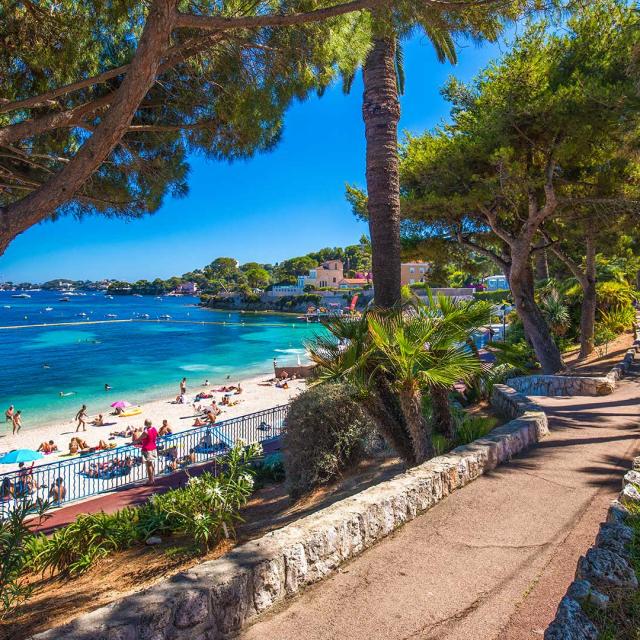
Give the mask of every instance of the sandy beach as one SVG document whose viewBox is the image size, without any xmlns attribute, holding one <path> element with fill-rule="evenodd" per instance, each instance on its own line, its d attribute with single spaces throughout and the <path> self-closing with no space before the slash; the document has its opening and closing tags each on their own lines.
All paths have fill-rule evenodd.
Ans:
<svg viewBox="0 0 640 640">
<path fill-rule="evenodd" d="M 209 387 L 201 386 L 187 386 L 186 404 L 174 404 L 175 396 L 139 405 L 143 412 L 135 416 L 122 418 L 111 415 L 110 402 L 122 399 L 114 395 L 109 397 L 103 406 L 88 406 L 89 420 L 102 412 L 106 426 L 98 427 L 87 425 L 86 431 L 78 434 L 84 438 L 89 446 L 96 446 L 101 439 L 108 440 L 110 432 L 124 430 L 127 426 L 142 427 L 144 420 L 149 418 L 158 429 L 165 418 L 175 434 L 193 426 L 195 413 L 193 405 L 195 396 L 202 391 L 212 392 L 216 402 L 220 404 L 224 393 L 212 391 L 220 386 L 213 384 Z M 219 421 L 251 413 L 287 403 L 305 387 L 304 380 L 294 380 L 289 382 L 289 389 L 277 388 L 267 382 L 273 378 L 273 373 L 267 373 L 241 381 L 242 393 L 231 397 L 232 401 L 240 400 L 235 406 L 221 407 L 222 411 Z M 11 434 L 11 423 L 5 423 L 0 430 L 0 453 L 20 448 L 35 449 L 44 441 L 54 440 L 60 451 L 47 455 L 34 463 L 38 465 L 59 460 L 59 455 L 67 452 L 70 439 L 75 435 L 76 423 L 71 415 L 67 421 L 29 428 L 27 421 L 17 436 Z M 0 473 L 15 470 L 17 465 L 0 465 Z M 124 438 L 117 438 L 111 441 L 121 445 L 128 441 Z M 203 407 L 211 404 L 211 400 L 200 401 Z M 228 380 L 226 385 L 236 385 L 238 380 Z M 78 398 L 78 410 L 82 404 L 82 398 Z M 178 391 L 179 380 L 176 380 L 176 396 Z"/>
</svg>

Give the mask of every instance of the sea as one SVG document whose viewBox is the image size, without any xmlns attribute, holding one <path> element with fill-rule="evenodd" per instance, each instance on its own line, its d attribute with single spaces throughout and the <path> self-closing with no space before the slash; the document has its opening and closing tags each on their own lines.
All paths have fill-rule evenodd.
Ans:
<svg viewBox="0 0 640 640">
<path fill-rule="evenodd" d="M 196 297 L 108 296 L 101 292 L 65 293 L 54 291 L 30 291 L 30 298 L 14 298 L 15 292 L 0 292 L 0 410 L 12 404 L 23 412 L 25 428 L 63 421 L 77 411 L 78 403 L 105 404 L 105 384 L 111 387 L 109 398 L 125 399 L 134 405 L 176 394 L 180 380 L 184 375 L 192 388 L 207 379 L 213 384 L 240 380 L 263 373 L 273 373 L 274 358 L 280 364 L 295 364 L 306 359 L 305 343 L 324 329 L 319 325 L 306 323 L 291 315 L 216 311 L 199 307 Z"/>
</svg>

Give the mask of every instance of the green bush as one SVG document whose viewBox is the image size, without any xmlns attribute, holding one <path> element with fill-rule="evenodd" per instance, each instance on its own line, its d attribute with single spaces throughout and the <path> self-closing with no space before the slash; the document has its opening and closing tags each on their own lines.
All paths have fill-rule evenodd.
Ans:
<svg viewBox="0 0 640 640">
<path fill-rule="evenodd" d="M 471 415 L 459 408 L 452 407 L 452 415 L 454 420 L 455 438 L 451 440 L 440 434 L 434 434 L 433 439 L 434 452 L 436 456 L 444 454 L 454 448 L 469 443 L 486 435 L 495 427 L 498 422 L 496 418 L 488 416 L 477 416 Z"/>
<path fill-rule="evenodd" d="M 487 291 L 477 291 L 473 294 L 475 299 L 489 302 L 498 303 L 507 302 L 511 303 L 512 299 L 511 291 L 508 289 L 499 289 L 501 290 Z"/>
<path fill-rule="evenodd" d="M 323 383 L 303 392 L 291 403 L 284 430 L 283 445 L 286 478 L 291 497 L 296 498 L 320 484 L 338 477 L 342 471 L 356 464 L 364 456 L 364 441 L 366 434 L 375 428 L 359 404 L 353 390 L 344 384 Z"/>
<path fill-rule="evenodd" d="M 630 306 L 621 306 L 612 308 L 608 311 L 601 311 L 599 325 L 603 328 L 617 335 L 622 333 L 631 329 L 635 320 L 636 314 L 634 307 Z"/>
<path fill-rule="evenodd" d="M 41 520 L 45 517 L 50 504 L 42 502 L 34 502 L 30 497 L 18 502 L 5 519 L 0 521 L 0 621 L 7 619 L 15 609 L 19 605 L 29 598 L 33 591 L 33 586 L 26 580 L 25 573 L 29 570 L 30 554 L 29 549 L 34 536 L 26 523 L 35 517 Z"/>
<path fill-rule="evenodd" d="M 245 504 L 254 487 L 252 460 L 261 453 L 260 445 L 243 446 L 239 444 L 226 455 L 222 462 L 222 471 L 216 476 L 207 472 L 197 477 L 191 477 L 185 487 L 173 489 L 163 494 L 154 494 L 143 506 L 126 508 L 111 514 L 102 513 L 81 515 L 72 523 L 55 531 L 49 539 L 43 535 L 31 535 L 25 546 L 25 568 L 31 571 L 50 571 L 72 576 L 83 573 L 96 561 L 112 553 L 142 542 L 154 534 L 180 534 L 190 538 L 205 551 L 221 540 L 235 536 L 235 523 L 240 520 L 239 509 Z"/>
</svg>

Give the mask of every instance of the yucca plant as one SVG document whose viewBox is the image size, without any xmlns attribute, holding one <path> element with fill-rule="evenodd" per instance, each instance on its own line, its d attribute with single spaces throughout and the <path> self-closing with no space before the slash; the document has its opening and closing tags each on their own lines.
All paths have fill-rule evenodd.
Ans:
<svg viewBox="0 0 640 640">
<path fill-rule="evenodd" d="M 387 310 L 370 310 L 361 319 L 331 318 L 324 324 L 330 331 L 329 337 L 319 337 L 307 346 L 312 359 L 318 366 L 318 382 L 344 380 L 358 386 L 363 392 L 365 407 L 387 441 L 408 464 L 418 464 L 433 455 L 432 428 L 422 413 L 422 393 L 442 389 L 446 392 L 457 381 L 467 379 L 480 369 L 480 362 L 465 343 L 471 332 L 489 316 L 489 304 L 474 302 L 458 302 L 439 297 L 427 305 L 417 301 Z"/>
</svg>

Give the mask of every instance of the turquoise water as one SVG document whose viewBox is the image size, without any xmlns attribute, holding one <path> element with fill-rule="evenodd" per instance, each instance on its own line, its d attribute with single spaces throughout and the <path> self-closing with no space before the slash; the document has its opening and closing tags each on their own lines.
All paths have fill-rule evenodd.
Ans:
<svg viewBox="0 0 640 640">
<path fill-rule="evenodd" d="M 212 383 L 223 382 L 229 375 L 234 381 L 257 374 L 273 371 L 273 358 L 291 365 L 304 356 L 303 342 L 322 329 L 315 325 L 307 325 L 291 316 L 218 312 L 196 307 L 197 298 L 115 297 L 109 300 L 101 293 L 70 297 L 68 302 L 60 302 L 62 294 L 55 292 L 32 292 L 30 299 L 13 299 L 10 292 L 0 292 L 0 327 L 17 327 L 32 324 L 67 322 L 78 322 L 75 326 L 0 329 L 0 356 L 4 365 L 0 369 L 0 409 L 12 404 L 23 411 L 25 428 L 71 418 L 81 403 L 104 406 L 106 400 L 123 398 L 135 404 L 177 393 L 179 380 L 185 375 L 192 386 L 199 386 L 207 377 Z M 133 322 L 93 324 L 89 321 L 105 320 L 108 313 L 120 320 L 131 319 L 147 313 L 151 320 L 168 313 L 173 320 L 187 320 L 189 324 L 162 322 Z M 104 389 L 105 382 L 113 388 L 108 394 Z M 200 324 L 203 322 L 217 322 L 226 324 Z M 73 394 L 61 398 L 60 392 Z"/>
</svg>

